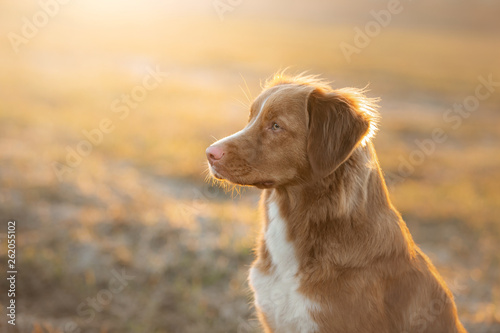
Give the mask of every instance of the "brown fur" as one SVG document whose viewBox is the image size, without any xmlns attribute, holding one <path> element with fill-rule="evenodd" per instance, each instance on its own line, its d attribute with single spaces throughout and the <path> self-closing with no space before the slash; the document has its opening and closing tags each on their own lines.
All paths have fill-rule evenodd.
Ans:
<svg viewBox="0 0 500 333">
<path fill-rule="evenodd" d="M 391 204 L 371 139 L 375 131 L 377 118 L 373 101 L 364 97 L 362 91 L 351 89 L 333 90 L 323 82 L 310 77 L 287 77 L 277 74 L 252 105 L 248 127 L 240 136 L 223 140 L 220 144 L 225 153 L 224 158 L 211 164 L 213 174 L 219 178 L 243 185 L 253 185 L 264 189 L 262 205 L 272 200 L 278 204 L 280 212 L 287 224 L 288 240 L 293 243 L 299 264 L 300 292 L 320 305 L 320 310 L 311 314 L 322 333 L 343 332 L 409 332 L 422 333 L 465 332 L 458 318 L 452 295 L 430 261 L 415 244 L 401 216 Z M 264 273 L 272 271 L 273 266 L 262 235 L 256 248 L 257 258 L 253 265 Z M 270 327 L 265 314 L 258 309 L 259 317 L 266 332 L 273 332 L 277 327 Z M 281 127 L 273 130 L 274 121 Z M 269 221 L 265 212 L 264 221 Z"/>
</svg>

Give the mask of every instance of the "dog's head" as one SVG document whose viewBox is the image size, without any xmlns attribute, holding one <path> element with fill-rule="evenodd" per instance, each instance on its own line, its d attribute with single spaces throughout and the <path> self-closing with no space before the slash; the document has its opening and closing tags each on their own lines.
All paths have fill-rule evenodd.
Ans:
<svg viewBox="0 0 500 333">
<path fill-rule="evenodd" d="M 282 75 L 276 75 L 251 105 L 248 124 L 244 129 L 213 144 L 207 148 L 206 153 L 211 173 L 216 179 L 223 179 L 239 185 L 251 185 L 261 188 L 269 188 L 289 185 L 325 177 L 335 171 L 343 162 L 347 160 L 355 148 L 364 141 L 369 140 L 374 133 L 376 116 L 372 101 L 364 97 L 361 90 L 349 89 L 333 90 L 325 83 L 312 77 L 286 77 Z"/>
</svg>

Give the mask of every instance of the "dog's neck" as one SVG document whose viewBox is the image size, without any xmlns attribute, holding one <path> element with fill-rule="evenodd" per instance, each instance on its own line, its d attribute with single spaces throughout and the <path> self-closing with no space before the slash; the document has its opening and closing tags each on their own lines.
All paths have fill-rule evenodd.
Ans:
<svg viewBox="0 0 500 333">
<path fill-rule="evenodd" d="M 380 257 L 398 254 L 411 255 L 412 249 L 405 243 L 414 244 L 399 214 L 393 207 L 388 196 L 387 190 L 372 143 L 357 148 L 349 158 L 330 175 L 314 182 L 268 190 L 264 200 L 276 202 L 287 225 L 289 239 L 293 241 L 297 251 L 305 260 L 326 261 L 338 267 L 358 267 L 369 264 Z M 316 258 L 321 254 L 325 258 Z"/>
<path fill-rule="evenodd" d="M 301 209 L 301 204 L 307 203 L 309 208 L 304 212 L 322 213 L 312 219 L 319 221 L 323 220 L 361 218 L 368 213 L 378 213 L 370 210 L 384 210 L 391 209 L 391 205 L 374 150 L 371 143 L 356 149 L 349 158 L 327 177 L 289 186 L 281 187 L 274 190 L 270 195 L 281 203 L 281 208 L 292 211 Z"/>
</svg>

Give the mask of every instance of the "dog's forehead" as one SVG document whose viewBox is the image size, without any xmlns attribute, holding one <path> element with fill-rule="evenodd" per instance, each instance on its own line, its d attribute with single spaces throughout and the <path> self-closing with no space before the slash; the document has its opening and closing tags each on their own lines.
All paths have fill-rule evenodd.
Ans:
<svg viewBox="0 0 500 333">
<path fill-rule="evenodd" d="M 313 88 L 305 86 L 290 84 L 283 84 L 276 86 L 272 87 L 265 90 L 257 97 L 253 104 L 253 106 L 256 110 L 269 109 L 273 107 L 278 107 L 301 106 L 305 105 L 307 96 L 312 89 Z"/>
</svg>

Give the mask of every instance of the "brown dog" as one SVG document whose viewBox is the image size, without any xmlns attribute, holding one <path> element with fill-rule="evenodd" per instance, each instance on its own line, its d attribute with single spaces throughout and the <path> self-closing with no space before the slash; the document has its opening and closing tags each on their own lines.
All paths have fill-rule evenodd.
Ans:
<svg viewBox="0 0 500 333">
<path fill-rule="evenodd" d="M 265 222 L 249 277 L 259 318 L 266 332 L 381 333 L 427 333 L 466 332 L 458 319 L 452 295 L 430 261 L 414 243 L 403 220 L 391 203 L 371 140 L 376 128 L 377 115 L 373 101 L 363 96 L 362 91 L 354 89 L 333 90 L 325 83 L 312 77 L 288 77 L 278 74 L 270 81 L 251 107 L 248 125 L 240 132 L 214 143 L 206 152 L 212 176 L 237 184 L 255 186 L 264 190 L 261 203 L 264 210 Z"/>
</svg>

